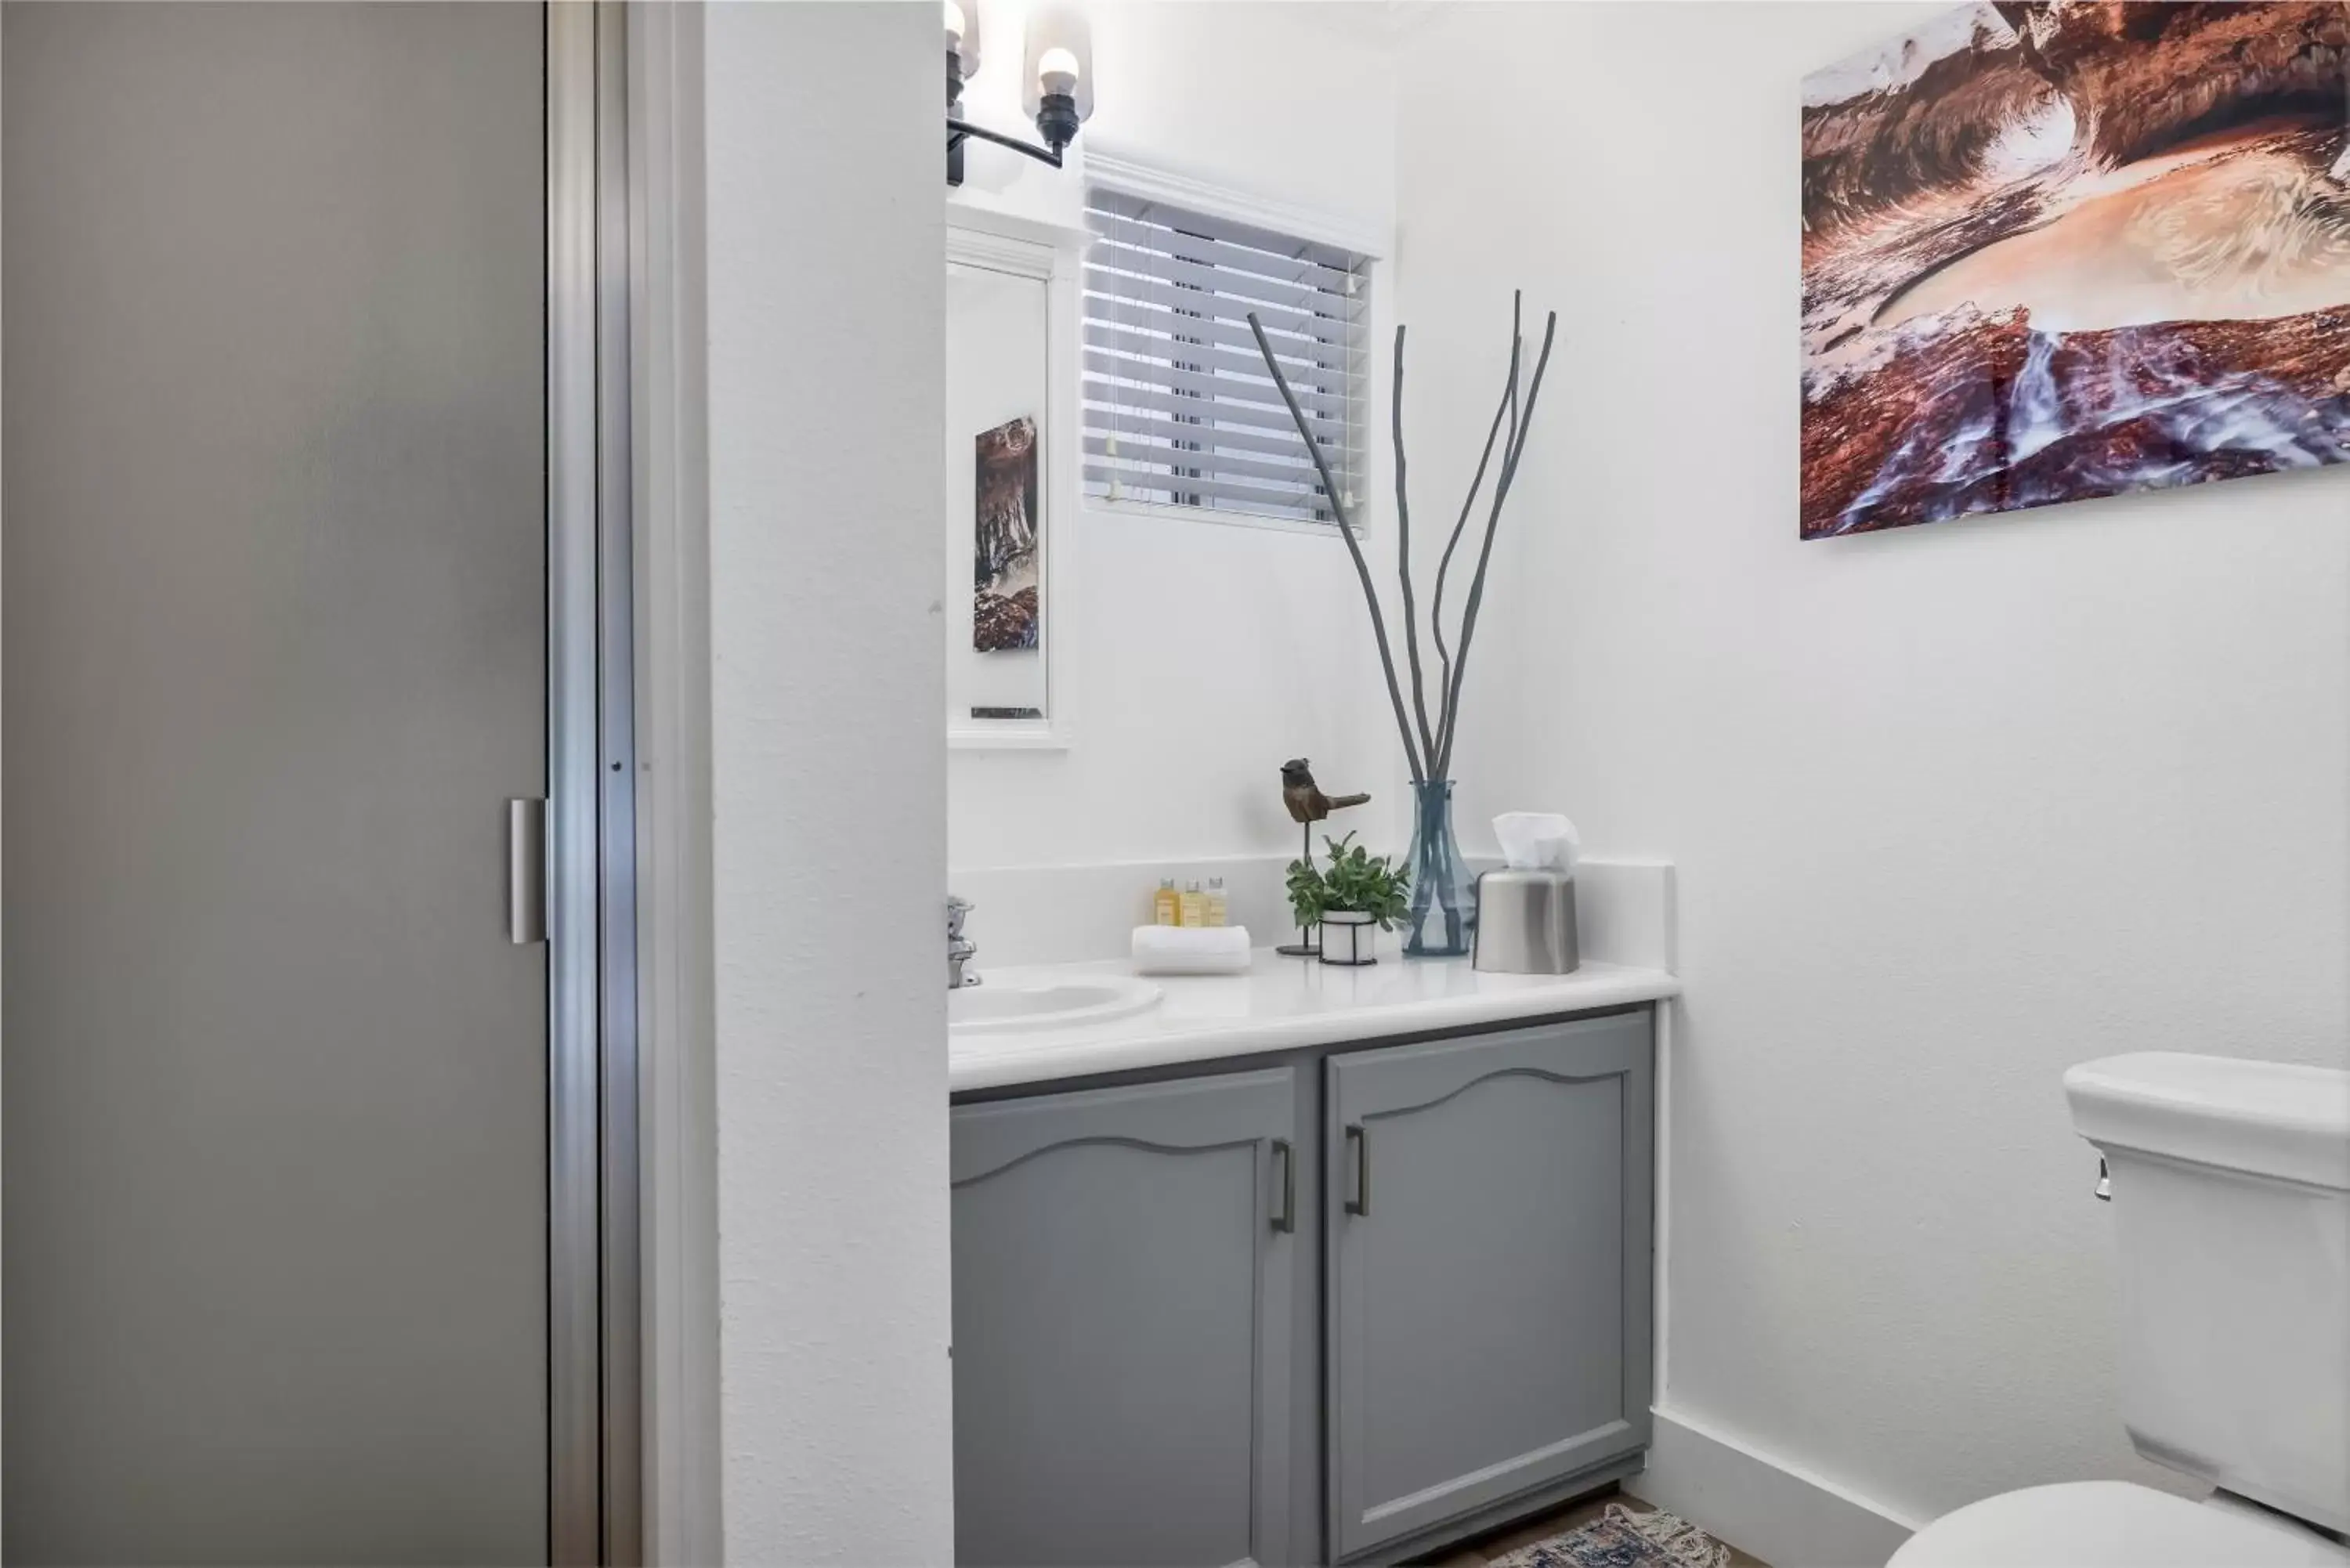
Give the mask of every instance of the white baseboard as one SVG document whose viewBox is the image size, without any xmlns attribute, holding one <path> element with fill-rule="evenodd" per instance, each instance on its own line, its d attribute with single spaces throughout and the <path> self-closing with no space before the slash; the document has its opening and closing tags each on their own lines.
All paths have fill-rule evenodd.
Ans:
<svg viewBox="0 0 2350 1568">
<path fill-rule="evenodd" d="M 1879 1568 L 1918 1526 L 1825 1479 L 1762 1453 L 1746 1443 L 1685 1414 L 1655 1408 L 1653 1439 L 1644 1472 L 1625 1482 L 1626 1490 L 1701 1528 L 1775 1568 Z"/>
</svg>

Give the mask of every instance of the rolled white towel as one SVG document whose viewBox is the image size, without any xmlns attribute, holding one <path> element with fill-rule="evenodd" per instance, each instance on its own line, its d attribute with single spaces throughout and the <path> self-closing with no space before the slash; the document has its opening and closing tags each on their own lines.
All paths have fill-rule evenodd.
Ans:
<svg viewBox="0 0 2350 1568">
<path fill-rule="evenodd" d="M 1186 928 L 1149 925 L 1136 927 L 1131 938 L 1131 958 L 1139 974 L 1218 974 L 1247 972 L 1251 966 L 1251 943 L 1245 927 Z"/>
</svg>

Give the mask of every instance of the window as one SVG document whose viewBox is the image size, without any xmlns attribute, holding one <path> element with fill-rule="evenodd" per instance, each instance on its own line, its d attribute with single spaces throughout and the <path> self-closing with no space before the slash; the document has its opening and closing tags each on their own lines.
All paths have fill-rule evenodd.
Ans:
<svg viewBox="0 0 2350 1568">
<path fill-rule="evenodd" d="M 1367 256 L 1098 185 L 1087 192 L 1089 244 L 1084 273 L 1083 405 L 1085 489 L 1089 496 L 1312 522 L 1335 522 L 1328 496 L 1261 357 L 1245 317 L 1256 311 L 1345 503 L 1353 509 L 1362 475 L 1368 342 Z"/>
</svg>

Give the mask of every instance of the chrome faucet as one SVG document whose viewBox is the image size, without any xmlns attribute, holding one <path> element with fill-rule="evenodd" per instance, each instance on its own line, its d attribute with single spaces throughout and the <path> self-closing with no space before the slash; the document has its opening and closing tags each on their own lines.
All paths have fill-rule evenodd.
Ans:
<svg viewBox="0 0 2350 1568">
<path fill-rule="evenodd" d="M 976 944 L 963 937 L 963 924 L 973 906 L 966 900 L 950 894 L 946 904 L 948 948 L 948 987 L 951 991 L 981 984 L 981 977 L 975 973 L 967 973 L 965 966 L 978 950 Z"/>
</svg>

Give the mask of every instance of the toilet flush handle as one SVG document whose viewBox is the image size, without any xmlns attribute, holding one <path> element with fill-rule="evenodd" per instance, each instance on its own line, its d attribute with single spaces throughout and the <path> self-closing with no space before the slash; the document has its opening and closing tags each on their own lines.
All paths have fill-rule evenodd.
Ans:
<svg viewBox="0 0 2350 1568">
<path fill-rule="evenodd" d="M 2106 1159 L 2100 1156 L 2098 1177 L 2093 1188 L 2093 1197 L 2101 1201 L 2112 1201 L 2112 1186 Z"/>
</svg>

